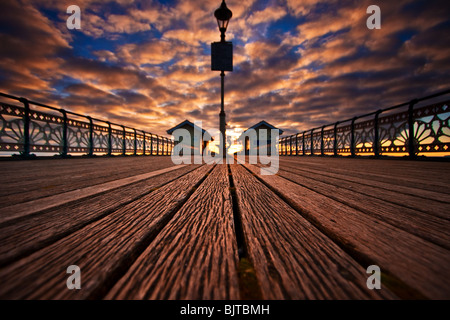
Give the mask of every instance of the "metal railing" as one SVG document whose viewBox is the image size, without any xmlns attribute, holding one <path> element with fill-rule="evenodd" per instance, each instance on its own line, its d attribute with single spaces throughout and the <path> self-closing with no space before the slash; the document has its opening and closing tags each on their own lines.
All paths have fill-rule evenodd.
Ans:
<svg viewBox="0 0 450 320">
<path fill-rule="evenodd" d="M 285 137 L 279 138 L 279 155 L 346 155 L 350 156 L 369 155 L 377 157 L 384 155 L 406 155 L 413 158 L 419 155 L 431 154 L 437 156 L 450 155 L 450 100 L 443 101 L 426 105 L 421 105 L 422 102 L 450 94 L 450 89 L 435 94 L 349 119 L 311 129 Z"/>
<path fill-rule="evenodd" d="M 59 108 L 52 107 L 38 102 L 31 101 L 25 98 L 21 98 L 0 92 L 0 97 L 16 101 L 22 104 L 21 106 L 0 101 L 0 154 L 19 154 L 25 157 L 38 153 L 57 153 L 64 157 L 70 154 L 83 154 L 91 156 L 96 154 L 117 155 L 170 155 L 173 148 L 173 141 L 165 137 L 96 118 L 79 114 Z"/>
</svg>

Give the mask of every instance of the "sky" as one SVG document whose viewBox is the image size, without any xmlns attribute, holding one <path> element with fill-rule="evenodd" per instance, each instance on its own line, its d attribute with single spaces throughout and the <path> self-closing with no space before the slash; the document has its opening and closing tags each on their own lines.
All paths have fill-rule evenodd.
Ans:
<svg viewBox="0 0 450 320">
<path fill-rule="evenodd" d="M 450 2 L 446 0 L 411 1 L 405 0 L 345 0 L 226 0 L 227 6 L 233 13 L 226 34 L 226 41 L 232 41 L 234 70 L 225 75 L 225 108 L 228 132 L 240 132 L 260 121 L 265 120 L 291 134 L 373 111 L 448 88 L 450 71 Z M 184 120 L 201 121 L 205 129 L 219 128 L 220 94 L 220 72 L 211 71 L 211 43 L 221 39 L 213 13 L 220 5 L 221 0 L 147 0 L 143 1 L 49 0 L 0 0 L 0 91 L 165 136 L 167 130 Z M 66 25 L 68 6 L 74 4 L 81 8 L 81 30 L 69 30 Z M 366 22 L 370 15 L 366 11 L 371 4 L 381 8 L 381 29 L 367 29 Z"/>
</svg>

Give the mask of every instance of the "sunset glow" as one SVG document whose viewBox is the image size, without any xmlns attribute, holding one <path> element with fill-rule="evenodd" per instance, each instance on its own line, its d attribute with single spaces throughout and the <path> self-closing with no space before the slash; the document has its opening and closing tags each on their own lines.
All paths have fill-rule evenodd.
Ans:
<svg viewBox="0 0 450 320">
<path fill-rule="evenodd" d="M 447 1 L 376 1 L 381 10 L 382 22 L 380 31 L 366 28 L 367 8 L 373 1 L 228 0 L 227 5 L 234 12 L 227 31 L 227 40 L 234 43 L 234 70 L 225 76 L 225 105 L 227 129 L 230 134 L 237 128 L 242 131 L 262 120 L 266 120 L 290 134 L 375 110 L 443 89 L 448 83 L 450 59 L 450 15 Z M 4 0 L 0 6 L 0 85 L 1 91 L 163 135 L 167 129 L 186 119 L 201 120 L 207 128 L 219 128 L 220 80 L 219 73 L 210 70 L 210 43 L 219 40 L 220 35 L 213 13 L 221 1 L 202 0 L 158 1 L 34 0 Z M 81 9 L 81 30 L 68 30 L 66 7 L 76 3 Z"/>
</svg>

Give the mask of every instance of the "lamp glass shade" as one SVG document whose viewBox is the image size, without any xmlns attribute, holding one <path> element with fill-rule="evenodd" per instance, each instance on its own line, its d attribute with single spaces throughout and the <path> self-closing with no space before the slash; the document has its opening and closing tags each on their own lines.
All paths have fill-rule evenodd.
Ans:
<svg viewBox="0 0 450 320">
<path fill-rule="evenodd" d="M 223 0 L 220 7 L 216 10 L 215 9 L 214 15 L 217 19 L 218 25 L 220 31 L 226 31 L 229 21 L 230 20 L 232 16 L 232 12 L 227 7 L 224 0 Z"/>
</svg>

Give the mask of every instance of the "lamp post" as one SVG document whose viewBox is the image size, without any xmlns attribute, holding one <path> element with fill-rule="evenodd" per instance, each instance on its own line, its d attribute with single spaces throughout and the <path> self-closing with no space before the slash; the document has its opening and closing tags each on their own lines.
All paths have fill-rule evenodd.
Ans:
<svg viewBox="0 0 450 320">
<path fill-rule="evenodd" d="M 224 0 L 223 0 L 220 6 L 214 13 L 214 15 L 217 20 L 218 25 L 221 36 L 221 41 L 212 44 L 212 70 L 221 71 L 220 75 L 221 77 L 221 110 L 219 115 L 220 123 L 220 132 L 223 143 L 222 146 L 222 152 L 223 158 L 226 158 L 226 127 L 224 107 L 224 83 L 225 71 L 232 71 L 232 42 L 225 42 L 225 33 L 233 13 L 228 9 Z"/>
</svg>

